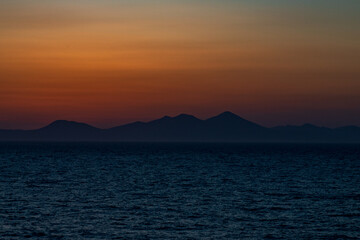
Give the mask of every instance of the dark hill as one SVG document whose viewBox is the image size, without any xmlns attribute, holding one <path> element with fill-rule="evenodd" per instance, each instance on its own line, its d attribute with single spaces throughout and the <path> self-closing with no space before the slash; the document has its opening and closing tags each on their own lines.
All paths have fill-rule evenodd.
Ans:
<svg viewBox="0 0 360 240">
<path fill-rule="evenodd" d="M 74 131 L 78 132 L 85 131 L 91 131 L 99 129 L 90 125 L 73 121 L 61 120 L 57 120 L 44 127 L 37 130 L 38 131 L 49 132 L 53 132 L 55 133 L 63 131 Z"/>
<path fill-rule="evenodd" d="M 175 117 L 166 116 L 162 118 L 148 122 L 136 122 L 108 129 L 100 129 L 84 123 L 62 120 L 56 121 L 42 128 L 35 130 L 0 130 L 0 140 L 3 141 L 169 141 L 173 141 L 230 142 L 360 142 L 360 128 L 353 126 L 331 129 L 308 124 L 301 126 L 284 126 L 272 128 L 267 128 L 247 120 L 231 112 L 225 112 L 205 120 L 199 119 L 191 115 L 181 114 Z"/>
</svg>

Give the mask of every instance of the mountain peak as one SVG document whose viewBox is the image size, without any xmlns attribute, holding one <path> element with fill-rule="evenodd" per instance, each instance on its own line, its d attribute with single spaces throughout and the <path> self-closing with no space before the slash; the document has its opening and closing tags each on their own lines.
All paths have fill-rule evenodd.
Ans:
<svg viewBox="0 0 360 240">
<path fill-rule="evenodd" d="M 243 119 L 239 116 L 229 111 L 226 111 L 222 113 L 213 117 L 208 119 L 209 120 L 239 120 Z"/>
<path fill-rule="evenodd" d="M 254 123 L 242 118 L 239 116 L 229 111 L 225 111 L 225 112 L 213 117 L 206 120 L 209 124 L 210 123 L 218 125 L 226 126 L 228 127 L 233 126 L 245 128 L 262 128 L 261 126 L 255 123 Z"/>
<path fill-rule="evenodd" d="M 52 129 L 75 128 L 96 128 L 87 124 L 73 121 L 63 120 L 56 120 L 45 127 L 42 129 Z"/>
<path fill-rule="evenodd" d="M 78 122 L 73 121 L 63 120 L 56 120 L 49 124 L 50 125 L 59 125 L 74 124 L 83 124 Z"/>
<path fill-rule="evenodd" d="M 239 116 L 229 111 L 226 111 L 218 115 L 219 118 L 221 115 L 221 117 L 234 118 L 241 118 Z"/>
<path fill-rule="evenodd" d="M 51 123 L 50 124 L 50 125 L 59 124 L 65 124 L 78 123 L 74 121 L 62 120 L 56 120 Z"/>
<path fill-rule="evenodd" d="M 187 114 L 181 114 L 175 117 L 173 118 L 176 119 L 197 119 L 195 116 Z"/>
</svg>

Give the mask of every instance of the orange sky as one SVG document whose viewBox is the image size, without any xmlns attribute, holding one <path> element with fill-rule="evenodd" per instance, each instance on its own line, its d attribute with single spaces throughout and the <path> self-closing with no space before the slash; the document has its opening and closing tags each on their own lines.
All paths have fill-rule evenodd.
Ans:
<svg viewBox="0 0 360 240">
<path fill-rule="evenodd" d="M 320 0 L 315 4 L 308 0 L 288 2 L 273 0 L 273 4 L 262 0 L 248 1 L 175 1 L 140 1 L 82 0 L 78 1 L 4 0 L 0 5 L 0 128 L 37 128 L 57 119 L 82 121 L 101 127 L 109 127 L 136 120 L 149 120 L 166 115 L 174 115 L 185 112 L 204 118 L 226 110 L 230 110 L 246 118 L 268 126 L 283 124 L 299 124 L 310 122 L 321 125 L 334 126 L 353 124 L 360 125 L 360 25 L 359 17 L 360 5 L 357 1 L 336 2 Z"/>
</svg>

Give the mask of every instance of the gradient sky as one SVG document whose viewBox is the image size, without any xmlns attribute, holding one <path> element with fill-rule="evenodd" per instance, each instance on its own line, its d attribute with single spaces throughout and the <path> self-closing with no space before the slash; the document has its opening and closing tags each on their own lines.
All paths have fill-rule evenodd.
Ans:
<svg viewBox="0 0 360 240">
<path fill-rule="evenodd" d="M 184 112 L 204 118 L 229 110 L 258 123 L 268 126 L 288 124 L 301 124 L 309 122 L 323 126 L 360 125 L 360 0 L 162 0 L 0 0 L 0 128 L 19 128 L 28 129 L 40 127 L 56 119 L 64 119 L 85 122 L 101 127 L 110 127 L 137 120 L 149 120 L 167 115 L 173 116 Z"/>
</svg>

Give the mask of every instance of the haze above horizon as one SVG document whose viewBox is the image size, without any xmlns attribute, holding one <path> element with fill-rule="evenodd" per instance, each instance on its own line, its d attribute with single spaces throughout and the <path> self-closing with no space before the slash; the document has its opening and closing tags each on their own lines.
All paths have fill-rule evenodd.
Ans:
<svg viewBox="0 0 360 240">
<path fill-rule="evenodd" d="M 108 0 L 50 1 L 2 0 L 0 4 L 0 129 L 34 129 L 43 126 L 56 119 L 65 119 L 88 123 L 97 127 L 106 128 L 136 121 L 149 121 L 165 115 L 173 116 L 184 112 L 205 119 L 227 109 L 245 118 L 265 126 L 315 124 L 320 126 L 335 127 L 349 125 L 360 125 L 360 22 L 360 1 L 310 0 L 243 0 L 198 0 L 194 1 L 166 0 L 126 0 L 118 1 Z"/>
</svg>

